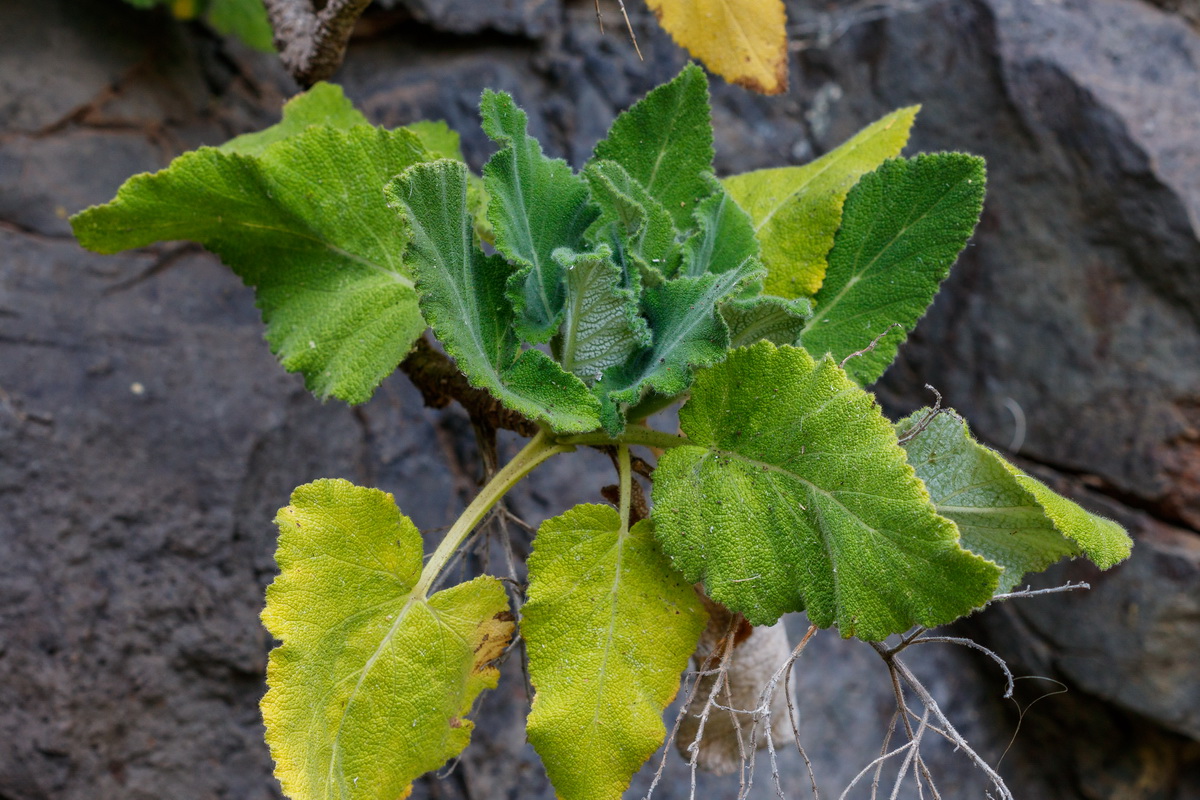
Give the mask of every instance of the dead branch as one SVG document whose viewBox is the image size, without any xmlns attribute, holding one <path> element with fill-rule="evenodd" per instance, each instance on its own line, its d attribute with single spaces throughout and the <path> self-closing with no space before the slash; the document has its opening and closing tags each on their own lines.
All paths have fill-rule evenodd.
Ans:
<svg viewBox="0 0 1200 800">
<path fill-rule="evenodd" d="M 961 421 L 961 418 L 949 411 L 941 409 L 942 395 L 936 388 L 929 384 L 925 384 L 925 388 L 931 391 L 935 394 L 936 398 L 934 407 L 910 430 L 898 440 L 899 444 L 903 445 L 912 440 L 926 429 L 939 414 L 944 413 L 948 413 Z"/>
<path fill-rule="evenodd" d="M 351 33 L 357 20 L 369 4 L 370 0 L 330 0 L 319 8 L 310 0 L 263 0 L 275 34 L 275 45 L 286 68 L 298 83 L 306 88 L 332 75 L 342 63 Z"/>
<path fill-rule="evenodd" d="M 462 405 L 472 420 L 482 421 L 496 429 L 511 430 L 529 438 L 537 433 L 537 425 L 522 415 L 505 407 L 486 390 L 472 386 L 449 357 L 434 348 L 425 337 L 417 339 L 412 350 L 400 365 L 400 369 L 406 373 L 421 393 L 426 405 L 432 408 L 443 408 L 455 401 Z"/>
<path fill-rule="evenodd" d="M 712 651 L 705 659 L 705 663 L 709 663 L 713 653 L 720 653 L 718 668 L 709 676 L 702 673 L 698 686 L 711 676 L 711 688 L 696 720 L 694 732 L 684 748 L 686 733 L 682 732 L 678 744 L 689 758 L 690 776 L 690 789 L 689 800 L 695 800 L 697 773 L 705 731 L 711 711 L 727 677 L 729 668 L 733 660 L 733 654 L 737 641 L 739 628 L 746 623 L 741 614 L 731 614 L 725 635 L 717 641 Z M 688 715 L 684 720 L 685 726 L 692 715 Z"/>
<path fill-rule="evenodd" d="M 874 338 L 872 342 L 864 348 L 848 355 L 840 362 L 839 367 L 844 369 L 847 362 L 853 358 L 862 356 L 875 350 L 884 337 L 894 328 L 900 328 L 903 332 L 903 325 L 897 322 L 893 322 L 886 327 L 884 331 Z"/>
<path fill-rule="evenodd" d="M 1031 597 L 1049 594 L 1062 593 L 1081 590 L 1090 590 L 1090 584 L 1085 582 L 1073 583 L 1068 582 L 1064 585 L 1040 589 L 1027 588 L 1012 592 L 995 595 L 989 603 L 1006 601 L 1011 599 Z"/>
</svg>

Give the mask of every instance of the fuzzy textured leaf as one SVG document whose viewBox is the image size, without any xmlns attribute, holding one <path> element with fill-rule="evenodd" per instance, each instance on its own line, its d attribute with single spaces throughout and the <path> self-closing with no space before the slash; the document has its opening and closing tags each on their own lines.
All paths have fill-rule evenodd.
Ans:
<svg viewBox="0 0 1200 800">
<path fill-rule="evenodd" d="M 503 147 L 490 158 L 483 170 L 485 188 L 489 196 L 488 216 L 493 228 L 496 249 L 519 267 L 510 280 L 508 292 L 515 308 L 518 333 L 524 340 L 536 343 L 547 341 L 559 324 L 564 300 L 561 270 L 551 256 L 556 248 L 582 249 L 584 233 L 596 217 L 585 180 L 573 173 L 564 160 L 545 157 L 538 141 L 527 135 L 527 117 L 506 93 L 484 92 L 480 107 L 485 133 Z"/>
<path fill-rule="evenodd" d="M 733 83 L 755 92 L 770 95 L 787 92 L 788 74 L 785 7 L 782 0 L 649 0 L 649 5 L 674 41 L 700 60 L 713 72 Z"/>
<path fill-rule="evenodd" d="M 694 278 L 679 278 L 643 292 L 642 311 L 651 328 L 652 344 L 638 352 L 623 364 L 610 370 L 595 388 L 602 399 L 604 427 L 613 435 L 624 426 L 625 411 L 639 402 L 651 391 L 668 398 L 678 395 L 690 385 L 695 369 L 716 364 L 725 357 L 729 346 L 729 332 L 719 310 L 720 304 L 737 293 L 741 287 L 761 274 L 754 262 L 748 261 L 743 267 L 718 274 L 708 274 Z"/>
<path fill-rule="evenodd" d="M 730 331 L 730 348 L 736 348 L 750 345 L 761 340 L 768 341 L 778 345 L 796 345 L 805 322 L 812 314 L 811 304 L 807 299 L 801 298 L 791 300 L 769 296 L 762 296 L 751 299 L 735 299 L 720 305 L 721 314 Z"/>
<path fill-rule="evenodd" d="M 1016 587 L 1027 572 L 1039 572 L 1064 557 L 1086 555 L 1104 569 L 1128 557 L 1132 545 L 1125 531 L 1109 520 L 1093 515 L 1018 471 L 994 451 L 973 439 L 965 422 L 952 412 L 942 412 L 931 419 L 926 427 L 903 445 L 917 474 L 925 484 L 939 513 L 957 523 L 963 547 L 1005 568 L 997 590 L 1004 593 Z M 897 431 L 902 438 L 925 420 L 931 409 L 924 409 L 897 423 Z"/>
<path fill-rule="evenodd" d="M 584 174 L 592 190 L 592 197 L 602 212 L 589 229 L 586 237 L 593 243 L 610 245 L 630 279 L 626 282 L 632 286 L 634 273 L 651 279 L 652 284 L 660 283 L 664 274 L 672 271 L 677 260 L 676 231 L 670 215 L 661 203 L 615 161 L 599 160 L 589 164 Z"/>
<path fill-rule="evenodd" d="M 651 523 L 643 520 L 626 531 L 616 510 L 608 506 L 582 505 L 545 522 L 538 531 L 529 560 L 529 594 L 522 611 L 522 629 L 529 655 L 529 673 L 536 692 L 528 722 L 528 738 L 540 755 L 557 794 L 562 800 L 619 800 L 635 772 L 664 740 L 663 712 L 679 688 L 680 676 L 703 630 L 707 616 L 694 591 L 671 566 L 655 542 Z"/>
<path fill-rule="evenodd" d="M 290 99 L 283 105 L 281 121 L 260 131 L 244 134 L 229 140 L 218 148 L 222 152 L 256 156 L 261 156 L 268 146 L 296 135 L 315 125 L 325 125 L 344 130 L 369 123 L 365 116 L 356 110 L 339 85 L 319 81 L 309 90 Z"/>
<path fill-rule="evenodd" d="M 707 81 L 702 70 L 694 65 L 688 65 L 670 82 L 658 87 L 617 117 L 606 137 L 595 146 L 594 159 L 615 161 L 670 212 L 676 228 L 684 232 L 692 226 L 692 212 L 698 202 L 712 191 L 704 176 L 712 170 L 713 138 Z"/>
<path fill-rule="evenodd" d="M 267 693 L 261 702 L 268 743 L 284 793 L 293 800 L 390 800 L 407 795 L 412 780 L 459 754 L 467 744 L 474 724 L 466 716 L 479 692 L 495 686 L 499 675 L 492 662 L 502 654 L 514 628 L 502 583 L 484 576 L 424 598 L 413 593 L 422 569 L 422 539 L 412 522 L 400 513 L 391 495 L 338 480 L 321 480 L 298 488 L 278 517 L 280 574 L 268 588 L 263 623 L 283 643 L 270 654 Z"/>
<path fill-rule="evenodd" d="M 886 159 L 898 156 L 906 144 L 919 105 L 893 112 L 864 129 L 834 150 L 806 165 L 766 169 L 724 178 L 724 184 L 737 202 L 752 217 L 754 230 L 762 244 L 762 257 L 768 271 L 765 287 L 769 294 L 788 298 L 810 297 L 818 291 L 825 276 L 828 256 L 841 220 L 845 196 L 863 174 L 879 167 Z"/>
<path fill-rule="evenodd" d="M 751 219 L 719 182 L 709 176 L 710 194 L 697 207 L 694 214 L 696 232 L 684 243 L 682 264 L 679 273 L 686 276 L 698 276 L 709 272 L 720 273 L 741 267 L 749 259 L 757 259 L 760 254 L 760 245 Z"/>
<path fill-rule="evenodd" d="M 1036 479 L 1021 472 L 1016 466 L 1005 461 L 1005 466 L 1021 486 L 1034 497 L 1062 535 L 1080 546 L 1087 557 L 1102 569 L 1107 569 L 1129 557 L 1132 547 L 1132 541 L 1126 531 L 1117 523 L 1087 511 L 1077 504 L 1058 494 Z"/>
<path fill-rule="evenodd" d="M 267 327 L 266 339 L 286 369 L 303 373 L 307 387 L 321 398 L 333 396 L 351 403 L 364 402 L 395 368 L 424 329 L 410 270 L 400 257 L 407 242 L 380 194 L 380 187 L 395 174 L 427 157 L 425 150 L 413 133 L 358 126 L 344 130 L 318 124 L 261 148 L 256 156 L 204 147 L 176 158 L 166 170 L 129 178 L 112 202 L 85 210 L 71 219 L 74 232 L 82 245 L 103 254 L 180 238 L 198 242 L 215 253 L 254 289 Z"/>
<path fill-rule="evenodd" d="M 585 432 L 599 428 L 599 404 L 579 378 L 568 373 L 540 350 L 519 351 L 519 341 L 513 327 L 513 311 L 504 291 L 512 270 L 500 256 L 487 256 L 474 244 L 468 197 L 467 169 L 461 162 L 445 159 L 409 168 L 384 189 L 391 204 L 403 214 L 411 239 L 405 257 L 416 272 L 421 308 L 441 342 L 473 385 L 489 390 L 504 405 L 561 432 Z"/>
<path fill-rule="evenodd" d="M 732 353 L 722 364 L 699 373 L 679 420 L 691 444 L 667 450 L 655 471 L 654 518 L 662 546 L 688 580 L 703 580 L 709 596 L 744 615 L 753 624 L 771 624 L 785 612 L 806 610 L 812 623 L 825 627 L 837 625 L 842 635 L 875 641 L 918 624 L 930 627 L 949 622 L 989 600 L 1001 570 L 995 565 L 961 548 L 954 523 L 938 515 L 872 396 L 857 387 L 830 358 L 816 362 L 803 349 L 762 343 Z"/>
<path fill-rule="evenodd" d="M 839 360 L 870 346 L 874 339 L 887 331 L 873 349 L 847 362 L 846 371 L 861 385 L 867 385 L 879 378 L 895 358 L 897 349 L 927 310 L 949 269 L 970 238 L 981 213 L 986 181 L 983 158 L 960 153 L 941 153 L 887 161 L 875 171 L 864 176 L 847 196 L 842 223 L 829 256 L 829 266 L 824 284 L 814 299 L 815 311 L 800 339 L 805 348 L 816 354 L 830 353 Z"/>
<path fill-rule="evenodd" d="M 464 161 L 459 133 L 448 126 L 444 121 L 436 120 L 422 120 L 406 125 L 403 129 L 410 131 L 419 138 L 433 158 L 445 158 Z"/>
<path fill-rule="evenodd" d="M 603 246 L 596 253 L 580 254 L 563 249 L 556 251 L 553 257 L 558 260 L 566 276 L 567 298 L 562 326 L 557 343 L 558 360 L 564 369 L 587 380 L 599 380 L 604 370 L 626 361 L 634 352 L 650 344 L 650 334 L 646 322 L 638 313 L 637 299 L 632 291 L 622 287 L 622 271 L 611 258 L 609 250 Z"/>
</svg>

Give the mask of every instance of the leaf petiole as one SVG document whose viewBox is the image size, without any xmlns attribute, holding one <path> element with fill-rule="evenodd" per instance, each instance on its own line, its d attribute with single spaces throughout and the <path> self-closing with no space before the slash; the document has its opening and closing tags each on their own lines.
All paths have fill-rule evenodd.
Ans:
<svg viewBox="0 0 1200 800">
<path fill-rule="evenodd" d="M 411 593 L 414 598 L 425 598 L 435 579 L 474 528 L 493 506 L 515 485 L 539 465 L 554 455 L 574 451 L 574 443 L 555 441 L 546 430 L 542 430 L 485 485 L 452 526 L 424 567 L 419 580 Z"/>
<path fill-rule="evenodd" d="M 557 443 L 564 445 L 585 446 L 640 445 L 663 449 L 668 449 L 691 444 L 687 437 L 655 430 L 635 425 L 631 425 L 615 439 L 602 432 L 595 432 L 586 434 L 562 436 L 557 438 Z"/>
<path fill-rule="evenodd" d="M 622 444 L 618 446 L 617 462 L 619 477 L 619 514 L 621 522 L 621 537 L 628 533 L 630 526 L 630 514 L 632 498 L 632 476 L 630 452 L 627 444 Z"/>
</svg>

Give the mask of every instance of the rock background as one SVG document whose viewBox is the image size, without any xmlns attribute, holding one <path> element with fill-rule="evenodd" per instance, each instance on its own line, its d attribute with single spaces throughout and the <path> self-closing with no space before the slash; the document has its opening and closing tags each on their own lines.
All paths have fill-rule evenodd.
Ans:
<svg viewBox="0 0 1200 800">
<path fill-rule="evenodd" d="M 273 514 L 299 482 L 335 475 L 388 489 L 433 538 L 470 496 L 476 475 L 468 427 L 461 414 L 428 411 L 401 377 L 360 408 L 318 404 L 270 358 L 250 292 L 209 255 L 183 244 L 105 258 L 83 252 L 70 238 L 66 215 L 110 196 L 129 174 L 163 167 L 177 152 L 270 123 L 293 88 L 270 59 L 113 0 L 8 0 L 0 10 L 0 800 L 278 798 L 256 711 L 269 642 L 257 622 L 262 588 L 273 576 Z M 798 39 L 789 94 L 768 100 L 714 83 L 719 170 L 729 172 L 810 160 L 893 107 L 922 101 L 914 149 L 967 149 L 989 158 L 991 190 L 978 236 L 878 393 L 894 414 L 925 404 L 929 381 L 989 440 L 1062 489 L 1128 525 L 1139 540 L 1132 560 L 1103 577 L 1073 563 L 1041 581 L 1090 580 L 1092 592 L 1012 602 L 959 626 L 1009 659 L 1018 673 L 1052 677 L 1071 689 L 1031 708 L 1020 726 L 996 669 L 970 653 L 933 645 L 911 659 L 975 747 L 994 763 L 1014 739 L 1001 768 L 1019 798 L 1200 798 L 1200 112 L 1200 42 L 1191 0 L 918 0 L 843 27 L 831 24 L 826 4 L 793 0 L 789 13 Z M 607 0 L 608 36 L 599 35 L 588 0 L 407 0 L 369 15 L 338 79 L 374 122 L 391 125 L 434 116 L 460 129 L 475 167 L 489 152 L 474 113 L 483 86 L 513 91 L 548 149 L 579 165 L 618 110 L 679 69 L 685 57 L 638 7 L 633 14 L 646 62 L 636 61 Z M 797 668 L 803 739 L 825 797 L 835 796 L 876 753 L 892 708 L 885 670 L 870 649 L 820 634 Z M 522 731 L 523 681 L 512 669 L 480 706 L 477 739 L 449 777 L 419 782 L 418 798 L 552 798 Z M 582 456 L 573 470 L 542 471 L 514 503 L 533 521 L 574 502 L 594 500 L 610 469 L 601 457 Z M 927 752 L 945 798 L 984 797 L 985 782 L 960 756 L 934 746 Z M 779 763 L 788 797 L 808 796 L 803 766 L 793 751 Z M 684 765 L 671 754 L 658 798 L 687 797 Z M 734 797 L 737 780 L 701 778 L 701 797 Z M 775 797 L 763 759 L 752 796 Z M 1017 691 L 1026 704 L 1052 685 L 1028 680 Z"/>
</svg>

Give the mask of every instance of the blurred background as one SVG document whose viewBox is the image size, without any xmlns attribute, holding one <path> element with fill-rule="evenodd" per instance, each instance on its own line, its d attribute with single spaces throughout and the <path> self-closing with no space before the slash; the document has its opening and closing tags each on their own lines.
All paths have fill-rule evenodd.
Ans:
<svg viewBox="0 0 1200 800">
<path fill-rule="evenodd" d="M 279 798 L 257 711 L 269 641 L 258 620 L 263 587 L 273 578 L 274 514 L 298 483 L 333 475 L 389 490 L 433 542 L 473 492 L 479 470 L 469 423 L 458 410 L 429 411 L 400 374 L 363 407 L 319 403 L 269 355 L 251 291 L 200 248 L 180 243 L 104 258 L 76 246 L 65 217 L 110 197 L 130 174 L 164 167 L 179 152 L 272 123 L 295 87 L 273 58 L 189 23 L 113 0 L 4 0 L 0 6 L 0 800 Z M 1195 0 L 790 0 L 790 92 L 768 99 L 713 80 L 718 169 L 722 174 L 809 161 L 894 107 L 923 103 L 909 151 L 963 149 L 988 158 L 990 187 L 983 220 L 970 248 L 876 393 L 893 416 L 931 402 L 928 382 L 971 421 L 978 435 L 1060 490 L 1129 527 L 1137 541 L 1132 559 L 1108 574 L 1067 563 L 1040 580 L 1040 586 L 1086 579 L 1092 591 L 1011 601 L 954 627 L 1000 653 L 1024 679 L 1007 702 L 1001 671 L 979 654 L 942 644 L 916 648 L 909 661 L 974 747 L 1001 771 L 1018 798 L 1200 799 L 1200 6 Z M 645 61 L 637 60 L 614 0 L 602 0 L 607 33 L 598 31 L 592 0 L 398 0 L 367 11 L 336 80 L 376 124 L 443 118 L 462 133 L 468 159 L 477 169 L 490 151 L 475 113 L 484 86 L 512 92 L 547 150 L 579 167 L 618 111 L 678 71 L 687 59 L 636 0 L 628 8 Z M 821 797 L 834 798 L 877 753 L 894 706 L 886 667 L 868 647 L 821 632 L 796 667 L 801 739 L 813 760 Z M 473 744 L 450 774 L 417 782 L 415 798 L 551 798 L 553 794 L 523 732 L 526 689 L 513 663 L 499 689 L 482 697 Z M 513 505 L 534 523 L 577 502 L 596 501 L 612 467 L 596 453 L 539 473 Z M 959 753 L 931 745 L 925 752 L 944 798 L 985 797 L 986 779 Z M 811 797 L 803 763 L 792 749 L 778 761 L 787 798 Z M 672 752 L 655 798 L 687 798 L 687 766 Z M 702 776 L 699 797 L 735 797 L 739 780 Z M 761 758 L 752 797 L 776 797 Z M 643 770 L 627 796 L 641 797 L 651 777 Z"/>
</svg>

